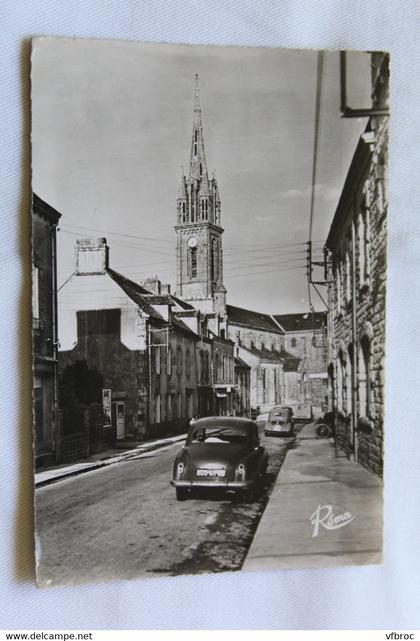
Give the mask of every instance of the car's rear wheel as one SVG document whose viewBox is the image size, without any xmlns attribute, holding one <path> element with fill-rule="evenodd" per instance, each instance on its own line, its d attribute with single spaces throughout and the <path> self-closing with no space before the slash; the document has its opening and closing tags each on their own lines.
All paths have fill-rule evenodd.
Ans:
<svg viewBox="0 0 420 641">
<path fill-rule="evenodd" d="M 176 499 L 179 501 L 183 501 L 187 500 L 188 496 L 188 490 L 187 488 L 183 488 L 177 487 L 176 490 Z"/>
<path fill-rule="evenodd" d="M 330 427 L 326 424 L 321 423 L 317 428 L 316 431 L 317 435 L 321 438 L 329 438 L 331 434 L 332 431 Z"/>
<path fill-rule="evenodd" d="M 243 503 L 250 504 L 255 502 L 258 498 L 257 493 L 258 495 L 257 486 L 255 482 L 251 487 L 246 490 L 238 491 L 234 496 L 234 501 L 239 503 Z"/>
</svg>

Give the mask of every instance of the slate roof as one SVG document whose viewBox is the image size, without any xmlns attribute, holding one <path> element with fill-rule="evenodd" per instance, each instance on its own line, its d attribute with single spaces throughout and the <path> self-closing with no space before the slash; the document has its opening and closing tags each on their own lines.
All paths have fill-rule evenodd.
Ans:
<svg viewBox="0 0 420 641">
<path fill-rule="evenodd" d="M 269 314 L 265 314 L 258 312 L 230 305 L 226 305 L 228 317 L 230 323 L 249 327 L 249 328 L 272 332 L 279 334 L 283 333 L 281 330 Z"/>
<path fill-rule="evenodd" d="M 284 371 L 297 371 L 300 362 L 299 358 L 295 357 L 283 349 L 279 352 L 265 349 L 259 349 L 255 347 L 248 347 L 242 346 L 242 348 L 249 352 L 253 355 L 259 358 L 261 361 L 277 363 L 283 363 Z"/>
<path fill-rule="evenodd" d="M 172 313 L 172 325 L 183 332 L 193 336 L 198 340 L 200 339 L 200 336 L 197 334 L 189 327 L 174 313 L 173 315 Z"/>
<path fill-rule="evenodd" d="M 57 225 L 61 215 L 58 211 L 46 202 L 39 197 L 36 193 L 33 193 L 32 198 L 32 208 L 34 213 L 42 217 L 52 224 Z"/>
<path fill-rule="evenodd" d="M 185 310 L 194 310 L 197 308 L 195 308 L 190 304 L 183 300 L 171 294 L 170 295 L 171 297 L 175 302 L 177 304 Z"/>
<path fill-rule="evenodd" d="M 163 317 L 154 309 L 147 299 L 147 296 L 153 296 L 153 293 L 110 268 L 108 268 L 107 272 L 111 277 L 121 288 L 134 303 L 141 307 L 144 312 L 154 319 L 163 323 L 165 322 Z"/>
<path fill-rule="evenodd" d="M 250 366 L 244 361 L 239 357 L 237 355 L 234 359 L 235 365 L 242 368 L 251 369 L 251 366 Z"/>
<path fill-rule="evenodd" d="M 148 290 L 117 272 L 109 268 L 108 273 L 114 281 L 118 284 L 134 303 L 141 307 L 144 312 L 154 319 L 162 324 L 168 324 L 160 313 L 155 309 L 152 304 L 160 304 L 171 303 L 171 295 L 156 295 Z M 197 334 L 186 325 L 176 314 L 172 314 L 172 325 L 183 332 L 198 338 Z"/>
<path fill-rule="evenodd" d="M 274 315 L 275 319 L 286 332 L 295 331 L 302 331 L 309 330 L 320 329 L 326 324 L 326 312 L 315 312 L 311 313 L 306 313 L 278 315 Z"/>
</svg>

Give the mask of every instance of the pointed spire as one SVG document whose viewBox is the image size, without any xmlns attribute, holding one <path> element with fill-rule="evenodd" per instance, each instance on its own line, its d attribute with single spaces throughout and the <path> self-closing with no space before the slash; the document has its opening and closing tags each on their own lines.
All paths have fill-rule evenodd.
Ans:
<svg viewBox="0 0 420 641">
<path fill-rule="evenodd" d="M 199 76 L 196 72 L 195 77 L 195 92 L 194 107 L 194 111 L 201 111 L 200 103 L 199 86 Z"/>
<path fill-rule="evenodd" d="M 181 173 L 178 185 L 178 199 L 185 199 L 187 198 L 186 187 L 184 168 L 185 167 L 181 166 Z"/>
<path fill-rule="evenodd" d="M 204 176 L 208 179 L 208 175 L 204 147 L 204 142 L 202 128 L 201 108 L 200 104 L 199 85 L 199 79 L 198 74 L 195 74 L 194 112 L 191 153 L 190 164 L 190 177 L 200 182 Z"/>
</svg>

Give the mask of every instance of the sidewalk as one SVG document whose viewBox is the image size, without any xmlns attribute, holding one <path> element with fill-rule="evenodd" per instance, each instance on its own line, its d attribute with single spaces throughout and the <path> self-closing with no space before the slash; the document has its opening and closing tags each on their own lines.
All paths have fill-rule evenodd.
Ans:
<svg viewBox="0 0 420 641">
<path fill-rule="evenodd" d="M 317 439 L 312 424 L 304 427 L 298 437 L 295 445 L 288 452 L 242 568 L 242 570 L 315 568 L 342 565 L 356 565 L 380 563 L 382 558 L 382 480 L 358 464 L 351 462 L 342 456 L 337 456 L 331 440 Z M 339 517 L 334 521 L 328 521 L 328 512 L 332 508 L 332 517 Z"/>
<path fill-rule="evenodd" d="M 109 453 L 103 452 L 81 462 L 67 465 L 62 465 L 35 473 L 35 488 L 39 488 L 61 480 L 67 478 L 98 469 L 103 467 L 132 459 L 139 458 L 146 453 L 169 446 L 180 441 L 185 440 L 187 434 L 183 434 L 167 438 L 144 442 L 134 448 L 127 450 L 116 450 Z"/>
</svg>

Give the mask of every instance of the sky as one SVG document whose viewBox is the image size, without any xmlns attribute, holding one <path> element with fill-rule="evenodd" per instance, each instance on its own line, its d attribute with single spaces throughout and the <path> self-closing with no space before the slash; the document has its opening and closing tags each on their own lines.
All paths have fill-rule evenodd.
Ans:
<svg viewBox="0 0 420 641">
<path fill-rule="evenodd" d="M 35 42 L 32 57 L 32 164 L 34 192 L 62 214 L 58 236 L 58 285 L 62 285 L 74 270 L 74 246 L 77 238 L 106 237 L 110 247 L 110 266 L 136 281 L 154 274 L 175 288 L 176 206 L 177 188 L 182 166 L 188 171 L 193 116 L 194 74 L 199 73 L 205 149 L 209 172 L 215 170 L 221 195 L 224 263 L 224 280 L 229 304 L 269 313 L 306 312 L 309 308 L 305 264 L 309 225 L 314 138 L 317 52 L 310 50 L 146 44 L 116 41 L 42 38 Z M 322 249 L 359 136 L 366 127 L 366 119 L 346 119 L 340 118 L 339 53 L 331 50 L 324 55 L 313 227 L 314 250 Z M 359 52 L 348 53 L 348 101 L 352 107 L 368 107 L 370 94 L 369 55 Z M 311 298 L 316 310 L 324 308 L 315 291 Z"/>
</svg>

